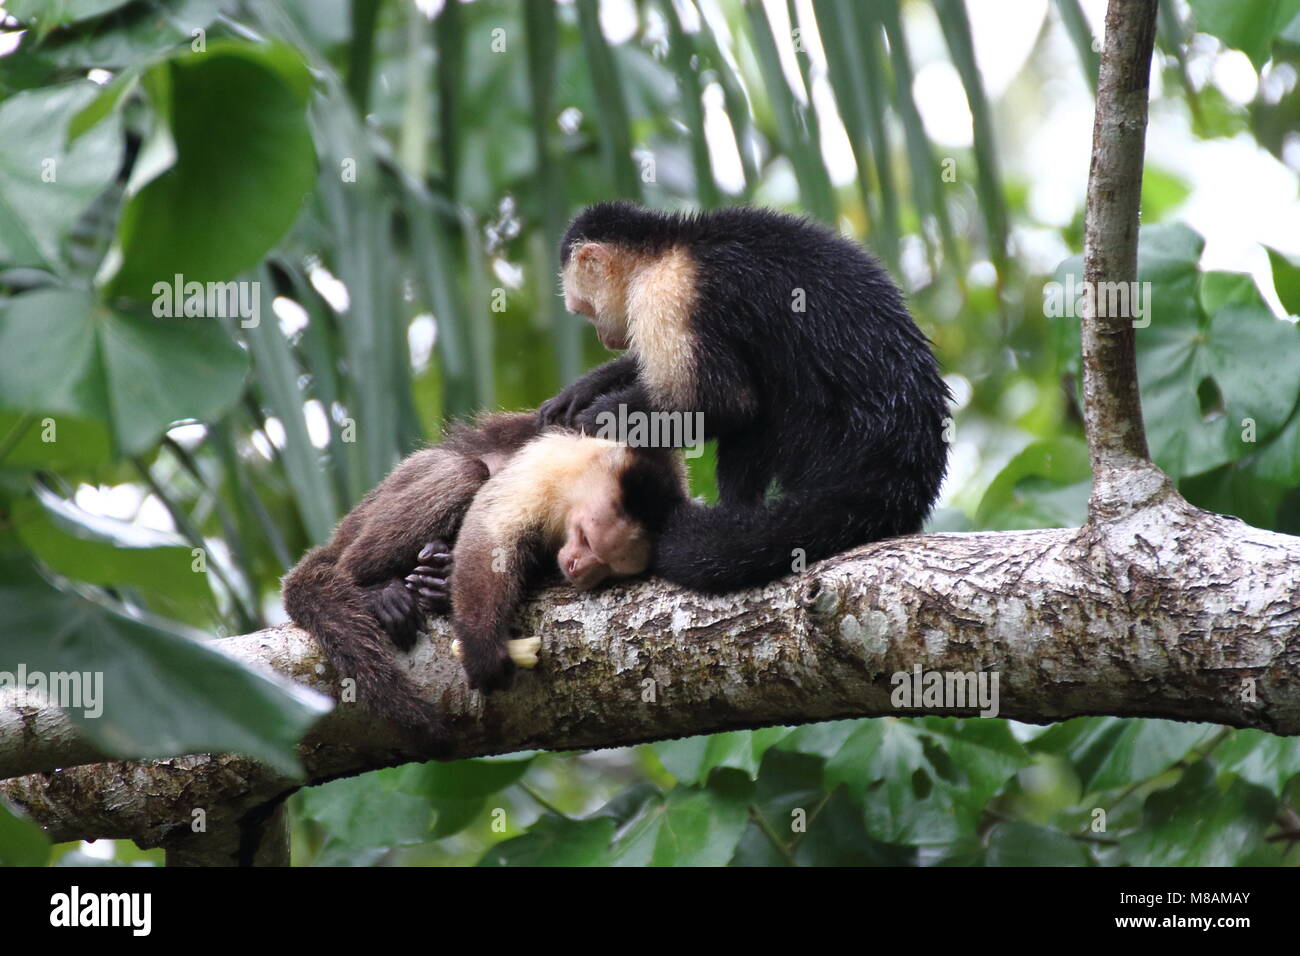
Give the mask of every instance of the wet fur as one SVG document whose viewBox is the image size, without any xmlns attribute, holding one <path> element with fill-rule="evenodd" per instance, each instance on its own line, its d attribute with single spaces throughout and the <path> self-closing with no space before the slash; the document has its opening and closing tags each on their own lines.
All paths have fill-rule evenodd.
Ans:
<svg viewBox="0 0 1300 956">
<path fill-rule="evenodd" d="M 594 430 L 598 415 L 625 403 L 629 410 L 703 412 L 705 434 L 718 440 L 718 506 L 686 503 L 667 520 L 654 555 L 652 572 L 688 587 L 717 593 L 763 583 L 791 572 L 798 548 L 810 562 L 880 538 L 917 532 L 930 512 L 947 468 L 947 447 L 943 435 L 950 397 L 926 337 L 914 323 L 893 280 L 863 248 L 816 223 L 768 210 L 740 207 L 686 215 L 660 213 L 624 201 L 593 206 L 574 219 L 560 244 L 568 286 L 574 252 L 594 241 L 617 251 L 611 282 L 629 275 L 628 292 L 608 294 L 602 301 L 625 305 L 629 352 L 589 374 L 541 408 L 542 419 Z M 795 289 L 805 291 L 805 312 L 792 310 Z"/>
</svg>

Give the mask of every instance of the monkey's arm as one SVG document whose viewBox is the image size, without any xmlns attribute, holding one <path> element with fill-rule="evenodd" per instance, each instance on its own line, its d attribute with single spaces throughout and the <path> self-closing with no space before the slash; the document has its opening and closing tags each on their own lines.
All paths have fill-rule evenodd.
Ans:
<svg viewBox="0 0 1300 956">
<path fill-rule="evenodd" d="M 448 610 L 447 581 L 450 569 L 450 545 L 472 500 L 487 478 L 487 470 L 478 459 L 440 449 L 430 449 L 410 455 L 358 508 L 355 529 L 339 557 L 339 568 L 361 592 L 363 600 L 395 643 L 404 650 L 412 647 L 425 613 Z"/>
<path fill-rule="evenodd" d="M 543 426 L 558 425 L 575 428 L 577 416 L 604 394 L 627 388 L 636 382 L 638 369 L 635 359 L 630 355 L 625 355 L 596 368 L 541 405 L 538 410 L 538 416 Z"/>
<path fill-rule="evenodd" d="M 494 506 L 499 510 L 501 506 L 490 494 L 485 494 L 472 505 L 453 553 L 453 567 L 451 579 L 452 627 L 470 688 L 488 692 L 508 688 L 516 666 L 507 640 L 510 624 L 523 601 L 526 582 L 535 562 L 535 548 L 527 535 L 519 534 L 512 541 L 509 534 L 494 534 L 489 528 L 497 522 L 492 513 Z"/>
</svg>

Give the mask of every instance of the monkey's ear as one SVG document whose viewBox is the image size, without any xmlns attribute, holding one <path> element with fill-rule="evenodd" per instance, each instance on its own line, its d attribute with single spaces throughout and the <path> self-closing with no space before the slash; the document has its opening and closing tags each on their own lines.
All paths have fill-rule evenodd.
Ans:
<svg viewBox="0 0 1300 956">
<path fill-rule="evenodd" d="M 596 242 L 585 242 L 576 247 L 575 254 L 578 265 L 583 268 L 599 268 L 603 269 L 608 262 L 612 254 L 610 250 L 604 244 Z"/>
</svg>

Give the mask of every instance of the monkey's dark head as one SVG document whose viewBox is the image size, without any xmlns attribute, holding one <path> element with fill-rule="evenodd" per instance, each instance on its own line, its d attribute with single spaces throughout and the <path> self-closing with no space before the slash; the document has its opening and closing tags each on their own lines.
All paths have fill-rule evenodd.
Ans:
<svg viewBox="0 0 1300 956">
<path fill-rule="evenodd" d="M 562 266 L 567 266 L 575 245 L 588 242 L 603 243 L 617 243 L 634 247 L 641 247 L 660 231 L 656 227 L 660 215 L 630 201 L 617 200 L 598 203 L 585 209 L 572 220 L 561 241 L 560 256 Z"/>
</svg>

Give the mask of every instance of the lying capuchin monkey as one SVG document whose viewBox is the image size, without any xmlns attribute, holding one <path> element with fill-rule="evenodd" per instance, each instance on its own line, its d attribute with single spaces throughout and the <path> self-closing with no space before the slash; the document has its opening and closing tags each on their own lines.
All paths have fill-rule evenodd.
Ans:
<svg viewBox="0 0 1300 956">
<path fill-rule="evenodd" d="M 604 346 L 627 354 L 594 370 L 538 409 L 543 422 L 599 433 L 620 411 L 701 413 L 705 437 L 717 439 L 717 506 L 685 502 L 670 516 L 656 542 L 651 572 L 684 586 L 716 593 L 764 583 L 811 562 L 872 540 L 919 531 L 933 504 L 947 468 L 946 428 L 948 392 L 927 339 L 909 315 L 900 292 L 883 268 L 857 244 L 818 224 L 769 210 L 738 206 L 693 214 L 657 213 L 625 201 L 592 205 L 573 220 L 560 245 L 566 306 L 592 320 Z"/>
<path fill-rule="evenodd" d="M 653 535 L 686 495 L 685 470 L 679 456 L 668 450 L 634 449 L 609 441 L 557 430 L 542 431 L 534 413 L 504 413 L 485 416 L 473 425 L 454 426 L 443 444 L 413 453 L 342 520 L 328 543 L 309 552 L 283 581 L 283 600 L 290 619 L 316 637 L 339 677 L 355 679 L 359 700 L 402 730 L 420 752 L 434 758 L 449 752 L 449 737 L 438 709 L 419 695 L 393 656 L 393 646 L 409 651 L 427 614 L 452 610 L 455 645 L 471 686 L 486 692 L 507 687 L 516 665 L 535 666 L 539 639 L 507 641 L 508 628 L 528 589 L 555 558 L 564 577 L 578 589 L 589 589 L 609 578 L 636 575 L 647 569 Z"/>
</svg>

